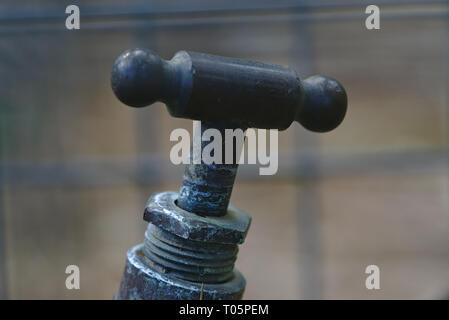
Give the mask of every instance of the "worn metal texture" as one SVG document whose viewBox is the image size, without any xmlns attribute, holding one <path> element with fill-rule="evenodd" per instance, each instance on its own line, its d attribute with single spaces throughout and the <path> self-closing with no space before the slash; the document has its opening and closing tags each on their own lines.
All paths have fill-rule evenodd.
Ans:
<svg viewBox="0 0 449 320">
<path fill-rule="evenodd" d="M 236 269 L 233 270 L 232 277 L 226 282 L 215 284 L 188 281 L 168 276 L 154 270 L 145 263 L 145 257 L 143 251 L 144 244 L 139 244 L 128 251 L 126 264 L 120 287 L 114 299 L 123 300 L 222 300 L 232 300 L 241 299 L 243 295 L 246 282 L 240 272 Z"/>
<path fill-rule="evenodd" d="M 209 163 L 201 159 L 201 164 L 195 164 L 193 160 L 193 146 L 191 151 L 190 164 L 186 165 L 177 205 L 187 211 L 204 216 L 221 216 L 226 214 L 228 207 L 238 167 L 238 162 L 239 156 L 243 147 L 244 134 L 246 129 L 241 122 L 217 121 L 213 122 L 202 122 L 200 131 L 193 134 L 202 134 L 196 139 L 202 142 L 198 151 L 201 155 L 210 142 L 209 139 L 203 139 L 207 132 L 211 129 L 220 134 L 221 140 L 221 150 L 212 150 L 211 153 L 219 159 L 221 163 Z M 232 132 L 238 129 L 241 134 L 241 141 L 230 136 L 228 138 L 226 133 L 228 130 Z M 230 158 L 226 162 L 226 154 Z M 212 140 L 217 137 L 211 137 Z"/>
<path fill-rule="evenodd" d="M 340 124 L 346 114 L 347 100 L 345 89 L 336 80 L 321 76 L 312 77 L 302 81 L 294 70 L 281 66 L 193 52 L 180 51 L 169 61 L 164 60 L 148 50 L 136 49 L 126 51 L 115 61 L 111 75 L 111 86 L 118 99 L 128 105 L 135 107 L 143 107 L 158 101 L 164 102 L 172 116 L 204 121 L 241 121 L 245 127 L 285 129 L 295 120 L 311 131 L 323 132 L 332 130 Z"/>
<path fill-rule="evenodd" d="M 225 129 L 236 129 L 245 130 L 249 127 L 285 130 L 295 120 L 311 131 L 324 132 L 332 130 L 341 123 L 346 113 L 347 99 L 345 90 L 336 80 L 321 76 L 314 76 L 301 81 L 294 70 L 280 66 L 192 52 L 180 51 L 168 62 L 147 50 L 135 49 L 126 51 L 115 61 L 111 75 L 111 87 L 120 101 L 134 107 L 143 107 L 158 101 L 164 102 L 172 116 L 203 121 L 202 136 L 206 129 L 218 130 L 221 137 L 226 136 Z M 130 250 L 127 256 L 127 263 L 117 299 L 241 299 L 245 285 L 245 279 L 234 267 L 238 249 L 237 244 L 243 243 L 251 221 L 249 216 L 229 204 L 238 165 L 237 158 L 242 146 L 233 141 L 222 144 L 221 161 L 195 163 L 192 151 L 186 168 L 180 192 L 166 192 L 154 194 L 145 208 L 144 219 L 149 222 L 144 243 Z M 231 146 L 233 153 L 232 161 L 228 162 L 225 155 Z M 201 154 L 205 141 L 201 138 Z M 215 149 L 213 157 L 220 158 Z"/>
<path fill-rule="evenodd" d="M 161 229 L 151 224 L 149 224 L 145 237 L 143 252 L 148 266 L 162 274 L 166 274 L 181 279 L 194 282 L 207 283 L 222 283 L 231 279 L 233 275 L 234 263 L 237 257 L 238 247 L 234 244 L 219 244 L 211 242 L 203 242 L 183 239 Z"/>
<path fill-rule="evenodd" d="M 191 212 L 182 209 L 175 204 L 178 197 L 178 193 L 171 191 L 153 194 L 150 198 L 144 212 L 144 219 L 162 229 L 182 238 L 198 241 L 232 244 L 240 244 L 244 241 L 250 225 L 251 219 L 246 213 L 231 205 L 229 205 L 226 215 L 218 217 L 203 217 Z"/>
<path fill-rule="evenodd" d="M 178 206 L 187 211 L 194 212 L 199 215 L 206 216 L 221 216 L 226 214 L 230 199 L 236 174 L 237 174 L 238 164 L 203 164 L 199 165 L 191 164 L 187 165 L 184 173 L 183 180 L 179 193 Z"/>
<path fill-rule="evenodd" d="M 163 192 L 151 195 L 144 213 L 144 219 L 149 222 L 145 237 L 144 243 L 132 248 L 127 255 L 127 261 L 121 284 L 115 299 L 187 299 L 191 300 L 202 299 L 241 299 L 246 283 L 244 278 L 234 266 L 238 251 L 237 245 L 243 242 L 249 228 L 251 219 L 245 213 L 230 205 L 226 215 L 218 217 L 204 217 L 184 210 L 177 206 L 178 192 Z"/>
</svg>

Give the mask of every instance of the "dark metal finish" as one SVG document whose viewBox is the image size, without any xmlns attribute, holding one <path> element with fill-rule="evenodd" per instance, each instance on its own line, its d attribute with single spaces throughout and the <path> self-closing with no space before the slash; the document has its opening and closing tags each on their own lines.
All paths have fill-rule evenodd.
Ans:
<svg viewBox="0 0 449 320">
<path fill-rule="evenodd" d="M 201 165 L 193 164 L 193 149 L 190 158 L 190 164 L 187 165 L 185 171 L 177 205 L 186 210 L 204 216 L 221 216 L 226 214 L 230 199 L 238 167 L 237 156 L 241 151 L 243 145 L 238 145 L 237 141 L 232 141 L 229 147 L 232 148 L 233 158 L 231 164 L 225 164 L 226 145 L 222 142 L 222 159 L 221 164 L 217 164 L 213 163 L 209 164 L 202 161 Z M 206 130 L 212 128 L 218 130 L 223 138 L 225 135 L 225 129 L 240 129 L 244 133 L 241 128 L 245 125 L 241 123 L 219 122 L 203 122 L 201 125 L 201 137 Z M 200 152 L 210 142 L 202 140 Z"/>
<path fill-rule="evenodd" d="M 345 90 L 336 80 L 320 76 L 315 76 L 302 81 L 294 70 L 281 66 L 192 52 L 180 51 L 168 62 L 148 50 L 135 49 L 126 51 L 115 61 L 111 76 L 111 85 L 118 99 L 128 105 L 135 107 L 143 107 L 158 101 L 164 102 L 172 116 L 205 121 L 238 121 L 245 127 L 287 129 L 295 119 L 309 130 L 320 132 L 330 131 L 340 124 L 346 114 L 347 100 Z"/>
<path fill-rule="evenodd" d="M 180 279 L 196 282 L 213 283 L 220 283 L 225 282 L 232 278 L 235 259 L 236 261 L 238 249 L 236 244 L 224 244 L 206 241 L 204 242 L 181 238 L 164 230 L 159 228 L 150 223 L 145 234 L 144 249 L 144 255 L 148 258 L 149 264 L 152 268 L 160 273 L 170 274 Z"/>
<path fill-rule="evenodd" d="M 205 283 L 188 281 L 174 277 L 170 277 L 151 268 L 143 253 L 144 244 L 139 244 L 127 252 L 127 260 L 121 284 L 115 298 L 119 300 L 126 300 L 130 299 L 135 300 L 183 300 L 228 300 L 241 299 L 243 294 L 246 283 L 241 273 L 235 268 L 232 276 L 229 281 L 222 283 Z"/>
<path fill-rule="evenodd" d="M 247 214 L 230 205 L 226 215 L 221 217 L 202 217 L 191 212 L 186 211 L 175 205 L 179 195 L 175 192 L 165 192 L 151 195 L 144 213 L 144 219 L 149 222 L 145 237 L 144 243 L 135 247 L 128 252 L 124 275 L 116 299 L 201 299 L 238 299 L 242 297 L 245 286 L 245 280 L 239 271 L 234 268 L 234 263 L 237 257 L 238 249 L 237 245 L 243 243 L 249 227 L 251 219 Z"/>
<path fill-rule="evenodd" d="M 205 216 L 221 216 L 225 214 L 228 207 L 238 167 L 238 164 L 203 164 L 200 165 L 190 164 L 186 166 L 182 184 L 180 191 L 180 196 L 177 203 L 180 207 L 188 211 Z"/>
<path fill-rule="evenodd" d="M 301 81 L 294 70 L 280 66 L 191 52 L 180 51 L 168 62 L 147 50 L 136 49 L 126 51 L 115 61 L 111 76 L 111 85 L 118 99 L 132 107 L 142 107 L 158 101 L 164 102 L 172 116 L 198 120 L 202 120 L 202 133 L 211 128 L 218 130 L 224 138 L 226 129 L 246 130 L 248 127 L 286 129 L 295 119 L 309 130 L 323 132 L 331 130 L 340 124 L 346 113 L 347 98 L 343 87 L 335 80 L 317 75 Z M 243 243 L 251 221 L 249 216 L 229 204 L 238 165 L 237 160 L 242 147 L 238 141 L 233 141 L 231 146 L 223 144 L 221 164 L 194 163 L 193 151 L 190 156 L 191 164 L 187 165 L 179 194 L 175 192 L 157 193 L 150 198 L 144 213 L 144 218 L 149 224 L 143 244 L 131 249 L 127 256 L 127 265 L 116 299 L 241 299 L 246 282 L 243 277 L 234 267 L 238 250 L 237 245 Z M 233 159 L 229 163 L 225 161 L 226 147 L 233 151 Z M 202 141 L 200 153 L 207 142 Z"/>
<path fill-rule="evenodd" d="M 226 215 L 219 217 L 203 217 L 192 212 L 186 211 L 175 205 L 179 195 L 175 192 L 163 192 L 152 195 L 148 202 L 147 206 L 144 213 L 144 220 L 179 237 L 196 241 L 210 242 L 230 244 L 242 244 L 244 240 L 250 225 L 251 219 L 246 213 L 231 205 L 229 205 Z"/>
</svg>

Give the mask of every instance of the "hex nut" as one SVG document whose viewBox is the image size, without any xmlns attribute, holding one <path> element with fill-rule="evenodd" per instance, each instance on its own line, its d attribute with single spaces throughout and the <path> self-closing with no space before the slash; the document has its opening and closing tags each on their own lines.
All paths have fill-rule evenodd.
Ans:
<svg viewBox="0 0 449 320">
<path fill-rule="evenodd" d="M 157 226 L 158 227 L 185 239 L 231 244 L 239 244 L 243 243 L 250 225 L 251 219 L 246 213 L 231 205 L 230 204 L 226 215 L 218 217 L 203 217 L 193 213 L 183 210 L 175 204 L 178 197 L 178 193 L 173 191 L 167 191 L 153 194 L 148 201 L 144 213 L 144 220 Z"/>
</svg>

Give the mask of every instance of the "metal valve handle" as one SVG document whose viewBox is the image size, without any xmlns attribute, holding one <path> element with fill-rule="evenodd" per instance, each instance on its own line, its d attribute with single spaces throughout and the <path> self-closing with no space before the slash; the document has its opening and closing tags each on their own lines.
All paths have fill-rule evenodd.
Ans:
<svg viewBox="0 0 449 320">
<path fill-rule="evenodd" d="M 314 76 L 301 81 L 294 70 L 280 66 L 191 52 L 180 51 L 168 62 L 147 50 L 135 49 L 126 51 L 115 60 L 111 76 L 112 89 L 120 101 L 134 107 L 143 107 L 158 101 L 165 103 L 172 116 L 202 121 L 201 131 L 213 128 L 224 134 L 227 129 L 263 128 L 285 130 L 295 120 L 310 130 L 320 132 L 330 131 L 341 123 L 346 113 L 347 97 L 344 88 L 335 80 L 321 76 Z M 229 204 L 238 165 L 234 159 L 234 163 L 190 163 L 186 167 L 180 192 L 165 192 L 153 194 L 146 205 L 144 219 L 149 222 L 144 242 L 128 251 L 127 263 L 117 299 L 139 298 L 144 299 L 196 299 L 204 295 L 206 299 L 241 299 L 245 286 L 244 276 L 234 267 L 239 244 L 243 243 L 252 219 L 242 211 Z"/>
<path fill-rule="evenodd" d="M 135 49 L 125 51 L 116 60 L 113 66 L 111 77 L 111 86 L 118 99 L 128 105 L 135 107 L 144 107 L 158 101 L 165 103 L 172 116 L 203 121 L 203 129 L 210 127 L 223 131 L 227 128 L 272 128 L 283 130 L 289 127 L 294 120 L 298 121 L 306 128 L 313 131 L 324 132 L 332 130 L 341 123 L 345 115 L 347 106 L 347 97 L 344 88 L 335 80 L 321 76 L 313 76 L 301 81 L 295 71 L 281 66 L 192 52 L 180 51 L 169 61 L 164 60 L 149 50 Z M 177 204 L 183 209 L 204 216 L 218 216 L 226 214 L 238 165 L 234 164 L 200 165 L 187 165 Z"/>
<path fill-rule="evenodd" d="M 307 129 L 316 132 L 327 132 L 337 127 L 343 120 L 347 107 L 347 97 L 343 86 L 336 80 L 318 75 L 301 80 L 294 70 L 281 66 L 193 52 L 180 51 L 169 61 L 164 60 L 149 50 L 135 49 L 126 51 L 118 57 L 114 64 L 111 76 L 111 84 L 114 92 L 118 99 L 129 106 L 142 107 L 161 101 L 166 104 L 171 116 L 212 122 L 219 121 L 241 122 L 242 127 L 287 129 L 295 119 Z"/>
</svg>

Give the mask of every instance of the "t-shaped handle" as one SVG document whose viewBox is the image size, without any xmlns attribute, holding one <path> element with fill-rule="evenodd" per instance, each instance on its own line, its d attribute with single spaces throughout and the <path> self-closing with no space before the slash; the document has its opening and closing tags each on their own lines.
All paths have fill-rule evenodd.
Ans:
<svg viewBox="0 0 449 320">
<path fill-rule="evenodd" d="M 260 128 L 285 130 L 295 120 L 310 130 L 320 132 L 330 131 L 339 125 L 345 116 L 347 105 L 347 98 L 344 88 L 335 80 L 321 76 L 314 76 L 301 81 L 294 70 L 280 66 L 191 52 L 180 51 L 168 62 L 147 50 L 135 49 L 126 51 L 118 57 L 114 64 L 111 76 L 111 85 L 118 99 L 128 105 L 135 107 L 143 107 L 158 101 L 164 102 L 172 116 L 203 121 L 202 130 L 211 127 L 218 129 L 223 134 L 227 128 Z M 184 210 L 205 216 L 218 216 L 226 214 L 234 182 L 238 164 L 207 164 L 202 162 L 202 165 L 187 164 L 177 203 Z"/>
<path fill-rule="evenodd" d="M 161 101 L 166 104 L 171 116 L 204 121 L 219 121 L 241 123 L 242 127 L 287 129 L 295 119 L 310 131 L 327 132 L 337 127 L 343 120 L 347 107 L 347 97 L 343 86 L 336 80 L 319 75 L 310 77 L 302 81 L 294 70 L 281 66 L 192 52 L 180 51 L 169 61 L 164 60 L 149 50 L 135 49 L 126 51 L 118 57 L 114 64 L 111 76 L 111 85 L 118 99 L 129 106 L 142 107 Z"/>
</svg>

